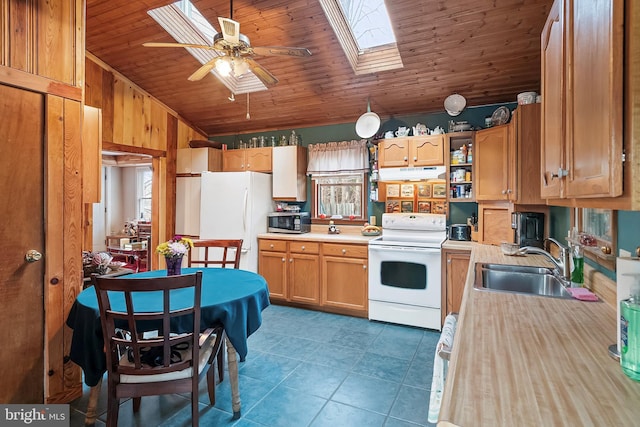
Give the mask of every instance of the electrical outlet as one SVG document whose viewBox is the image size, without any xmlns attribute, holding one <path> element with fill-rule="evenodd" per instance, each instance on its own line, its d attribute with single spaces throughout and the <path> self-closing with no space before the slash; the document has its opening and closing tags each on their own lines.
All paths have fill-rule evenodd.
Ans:
<svg viewBox="0 0 640 427">
<path fill-rule="evenodd" d="M 619 256 L 622 257 L 631 257 L 631 252 L 623 249 L 620 249 L 619 252 Z"/>
</svg>

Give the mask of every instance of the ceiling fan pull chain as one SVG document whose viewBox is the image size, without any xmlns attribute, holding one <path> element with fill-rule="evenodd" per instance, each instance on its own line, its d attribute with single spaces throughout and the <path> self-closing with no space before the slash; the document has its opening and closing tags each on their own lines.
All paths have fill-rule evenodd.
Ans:
<svg viewBox="0 0 640 427">
<path fill-rule="evenodd" d="M 249 104 L 249 93 L 247 93 L 247 108 L 246 119 L 248 120 L 250 119 Z"/>
</svg>

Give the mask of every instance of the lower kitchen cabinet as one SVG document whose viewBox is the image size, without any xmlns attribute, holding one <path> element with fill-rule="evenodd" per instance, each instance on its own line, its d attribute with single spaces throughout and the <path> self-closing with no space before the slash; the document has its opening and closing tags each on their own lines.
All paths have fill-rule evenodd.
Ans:
<svg viewBox="0 0 640 427">
<path fill-rule="evenodd" d="M 332 244 L 324 243 L 323 247 L 322 268 L 322 305 L 343 309 L 350 314 L 366 317 L 368 313 L 368 294 L 367 245 Z"/>
<path fill-rule="evenodd" d="M 442 254 L 442 307 L 446 309 L 441 310 L 442 322 L 444 325 L 444 320 L 447 314 L 454 312 L 459 312 L 467 276 L 471 252 L 470 250 L 450 249 L 444 248 Z"/>
<path fill-rule="evenodd" d="M 313 242 L 309 241 L 293 240 L 259 239 L 259 260 L 258 273 L 266 279 L 272 302 L 289 303 L 313 309 L 363 317 L 368 316 L 368 288 L 367 245 Z"/>
<path fill-rule="evenodd" d="M 259 244 L 259 265 L 258 272 L 266 279 L 269 289 L 271 299 L 275 301 L 289 301 L 316 305 L 320 304 L 319 291 L 319 248 L 320 244 L 316 242 L 299 241 L 261 240 Z"/>
</svg>

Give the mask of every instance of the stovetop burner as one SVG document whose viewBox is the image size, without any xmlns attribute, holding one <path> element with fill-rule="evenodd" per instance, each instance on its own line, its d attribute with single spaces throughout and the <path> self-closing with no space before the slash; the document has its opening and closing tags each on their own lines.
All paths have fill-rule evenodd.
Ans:
<svg viewBox="0 0 640 427">
<path fill-rule="evenodd" d="M 390 214 L 384 213 L 382 219 L 382 223 L 383 233 L 381 237 L 371 240 L 368 245 L 388 245 L 401 246 L 424 247 L 439 247 L 446 239 L 446 215 L 436 214 L 414 213 L 400 213 Z"/>
</svg>

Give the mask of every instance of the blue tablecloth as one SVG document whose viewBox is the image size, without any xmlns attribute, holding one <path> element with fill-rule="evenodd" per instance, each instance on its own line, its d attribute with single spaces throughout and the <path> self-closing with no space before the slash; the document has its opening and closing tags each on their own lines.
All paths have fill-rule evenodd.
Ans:
<svg viewBox="0 0 640 427">
<path fill-rule="evenodd" d="M 260 275 L 244 270 L 213 268 L 187 268 L 182 270 L 183 274 L 203 271 L 203 278 L 201 304 L 201 326 L 203 330 L 221 322 L 228 337 L 240 356 L 240 360 L 244 361 L 247 354 L 247 338 L 260 327 L 262 320 L 261 313 L 269 304 L 269 294 L 265 279 Z M 85 376 L 85 383 L 89 386 L 96 385 L 106 370 L 106 359 L 103 349 L 104 345 L 98 305 L 95 289 L 91 286 L 79 294 L 70 311 L 66 323 L 73 331 L 69 358 L 83 369 Z M 134 306 L 137 311 L 155 311 L 162 306 L 161 293 L 134 299 Z M 125 276 L 129 278 L 159 277 L 167 275 L 165 270 L 157 270 Z M 179 290 L 173 292 L 184 293 L 186 305 L 189 298 L 193 301 L 193 290 Z M 124 309 L 124 298 L 116 299 L 112 302 L 114 309 Z M 181 325 L 171 325 L 175 332 L 181 332 Z M 174 300 L 179 305 L 180 297 Z"/>
</svg>

